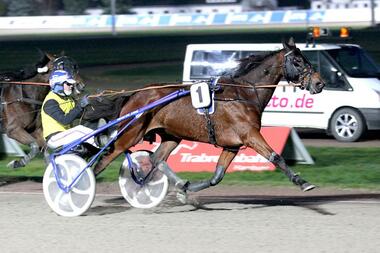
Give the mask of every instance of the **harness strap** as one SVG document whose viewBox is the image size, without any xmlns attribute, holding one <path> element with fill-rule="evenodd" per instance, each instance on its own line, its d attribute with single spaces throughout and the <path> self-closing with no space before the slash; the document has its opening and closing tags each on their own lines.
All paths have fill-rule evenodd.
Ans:
<svg viewBox="0 0 380 253">
<path fill-rule="evenodd" d="M 26 98 L 23 97 L 18 99 L 15 101 L 19 102 L 30 103 L 28 104 L 42 105 L 42 101 L 37 100 L 28 98 Z"/>
<path fill-rule="evenodd" d="M 4 105 L 5 105 L 4 102 L 4 88 L 2 84 L 0 87 L 1 91 L 0 96 L 0 115 L 3 115 Z M 1 118 L 0 116 L 0 123 L 3 119 L 2 116 Z"/>
<path fill-rule="evenodd" d="M 210 117 L 209 113 L 209 109 L 207 108 L 205 108 L 204 111 L 205 119 L 206 117 L 207 128 L 209 139 L 210 144 L 213 144 L 215 147 L 217 144 L 215 133 L 215 130 L 214 125 Z"/>
</svg>

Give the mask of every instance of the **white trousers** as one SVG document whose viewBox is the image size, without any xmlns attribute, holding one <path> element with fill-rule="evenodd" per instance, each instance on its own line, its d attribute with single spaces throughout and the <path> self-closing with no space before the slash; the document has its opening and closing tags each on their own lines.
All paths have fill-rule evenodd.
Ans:
<svg viewBox="0 0 380 253">
<path fill-rule="evenodd" d="M 70 143 L 94 131 L 93 129 L 86 127 L 82 125 L 79 125 L 72 128 L 54 135 L 48 140 L 47 145 L 50 149 L 55 149 L 62 146 Z M 90 144 L 96 147 L 98 147 L 98 146 L 95 142 L 94 137 L 92 137 L 85 141 L 85 142 Z"/>
</svg>

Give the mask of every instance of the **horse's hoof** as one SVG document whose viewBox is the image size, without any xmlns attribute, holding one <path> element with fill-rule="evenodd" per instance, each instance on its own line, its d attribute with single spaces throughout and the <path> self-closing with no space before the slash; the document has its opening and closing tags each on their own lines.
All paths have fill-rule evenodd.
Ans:
<svg viewBox="0 0 380 253">
<path fill-rule="evenodd" d="M 187 193 L 184 191 L 179 191 L 176 193 L 176 197 L 179 202 L 183 204 L 187 204 L 188 198 Z"/>
<path fill-rule="evenodd" d="M 9 162 L 7 165 L 8 168 L 15 169 L 26 166 L 24 165 L 18 161 L 16 160 L 12 160 L 14 161 Z"/>
<path fill-rule="evenodd" d="M 301 185 L 301 190 L 304 192 L 312 190 L 316 187 L 315 185 L 305 182 L 305 183 Z"/>
</svg>

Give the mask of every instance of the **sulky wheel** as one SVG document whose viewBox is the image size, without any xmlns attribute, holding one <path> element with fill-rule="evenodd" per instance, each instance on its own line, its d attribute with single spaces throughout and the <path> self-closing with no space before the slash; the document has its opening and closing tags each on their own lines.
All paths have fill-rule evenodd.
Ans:
<svg viewBox="0 0 380 253">
<path fill-rule="evenodd" d="M 167 176 L 157 169 L 152 169 L 152 165 L 149 159 L 150 152 L 146 151 L 137 151 L 129 155 L 128 153 L 121 167 L 119 177 L 119 185 L 123 196 L 131 206 L 138 208 L 151 208 L 157 206 L 165 197 L 167 193 L 169 184 Z"/>
<path fill-rule="evenodd" d="M 59 215 L 67 217 L 72 217 L 81 215 L 89 209 L 95 197 L 95 178 L 91 168 L 87 168 L 77 180 L 70 191 L 67 193 L 59 187 L 54 171 L 53 165 L 50 162 L 45 172 L 43 178 L 43 190 L 46 201 L 52 210 Z M 87 162 L 79 156 L 72 154 L 66 154 L 57 157 L 55 159 L 58 170 L 58 176 L 61 182 L 64 186 L 68 186 L 79 174 L 81 170 L 87 166 Z"/>
</svg>

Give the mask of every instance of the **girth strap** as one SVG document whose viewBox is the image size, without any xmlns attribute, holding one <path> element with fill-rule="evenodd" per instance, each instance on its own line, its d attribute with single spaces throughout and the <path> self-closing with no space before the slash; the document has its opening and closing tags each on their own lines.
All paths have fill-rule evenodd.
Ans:
<svg viewBox="0 0 380 253">
<path fill-rule="evenodd" d="M 209 110 L 208 108 L 204 108 L 204 113 L 206 120 L 208 134 L 209 140 L 210 143 L 216 146 L 217 144 L 215 133 L 214 125 L 211 119 L 209 114 Z"/>
</svg>

